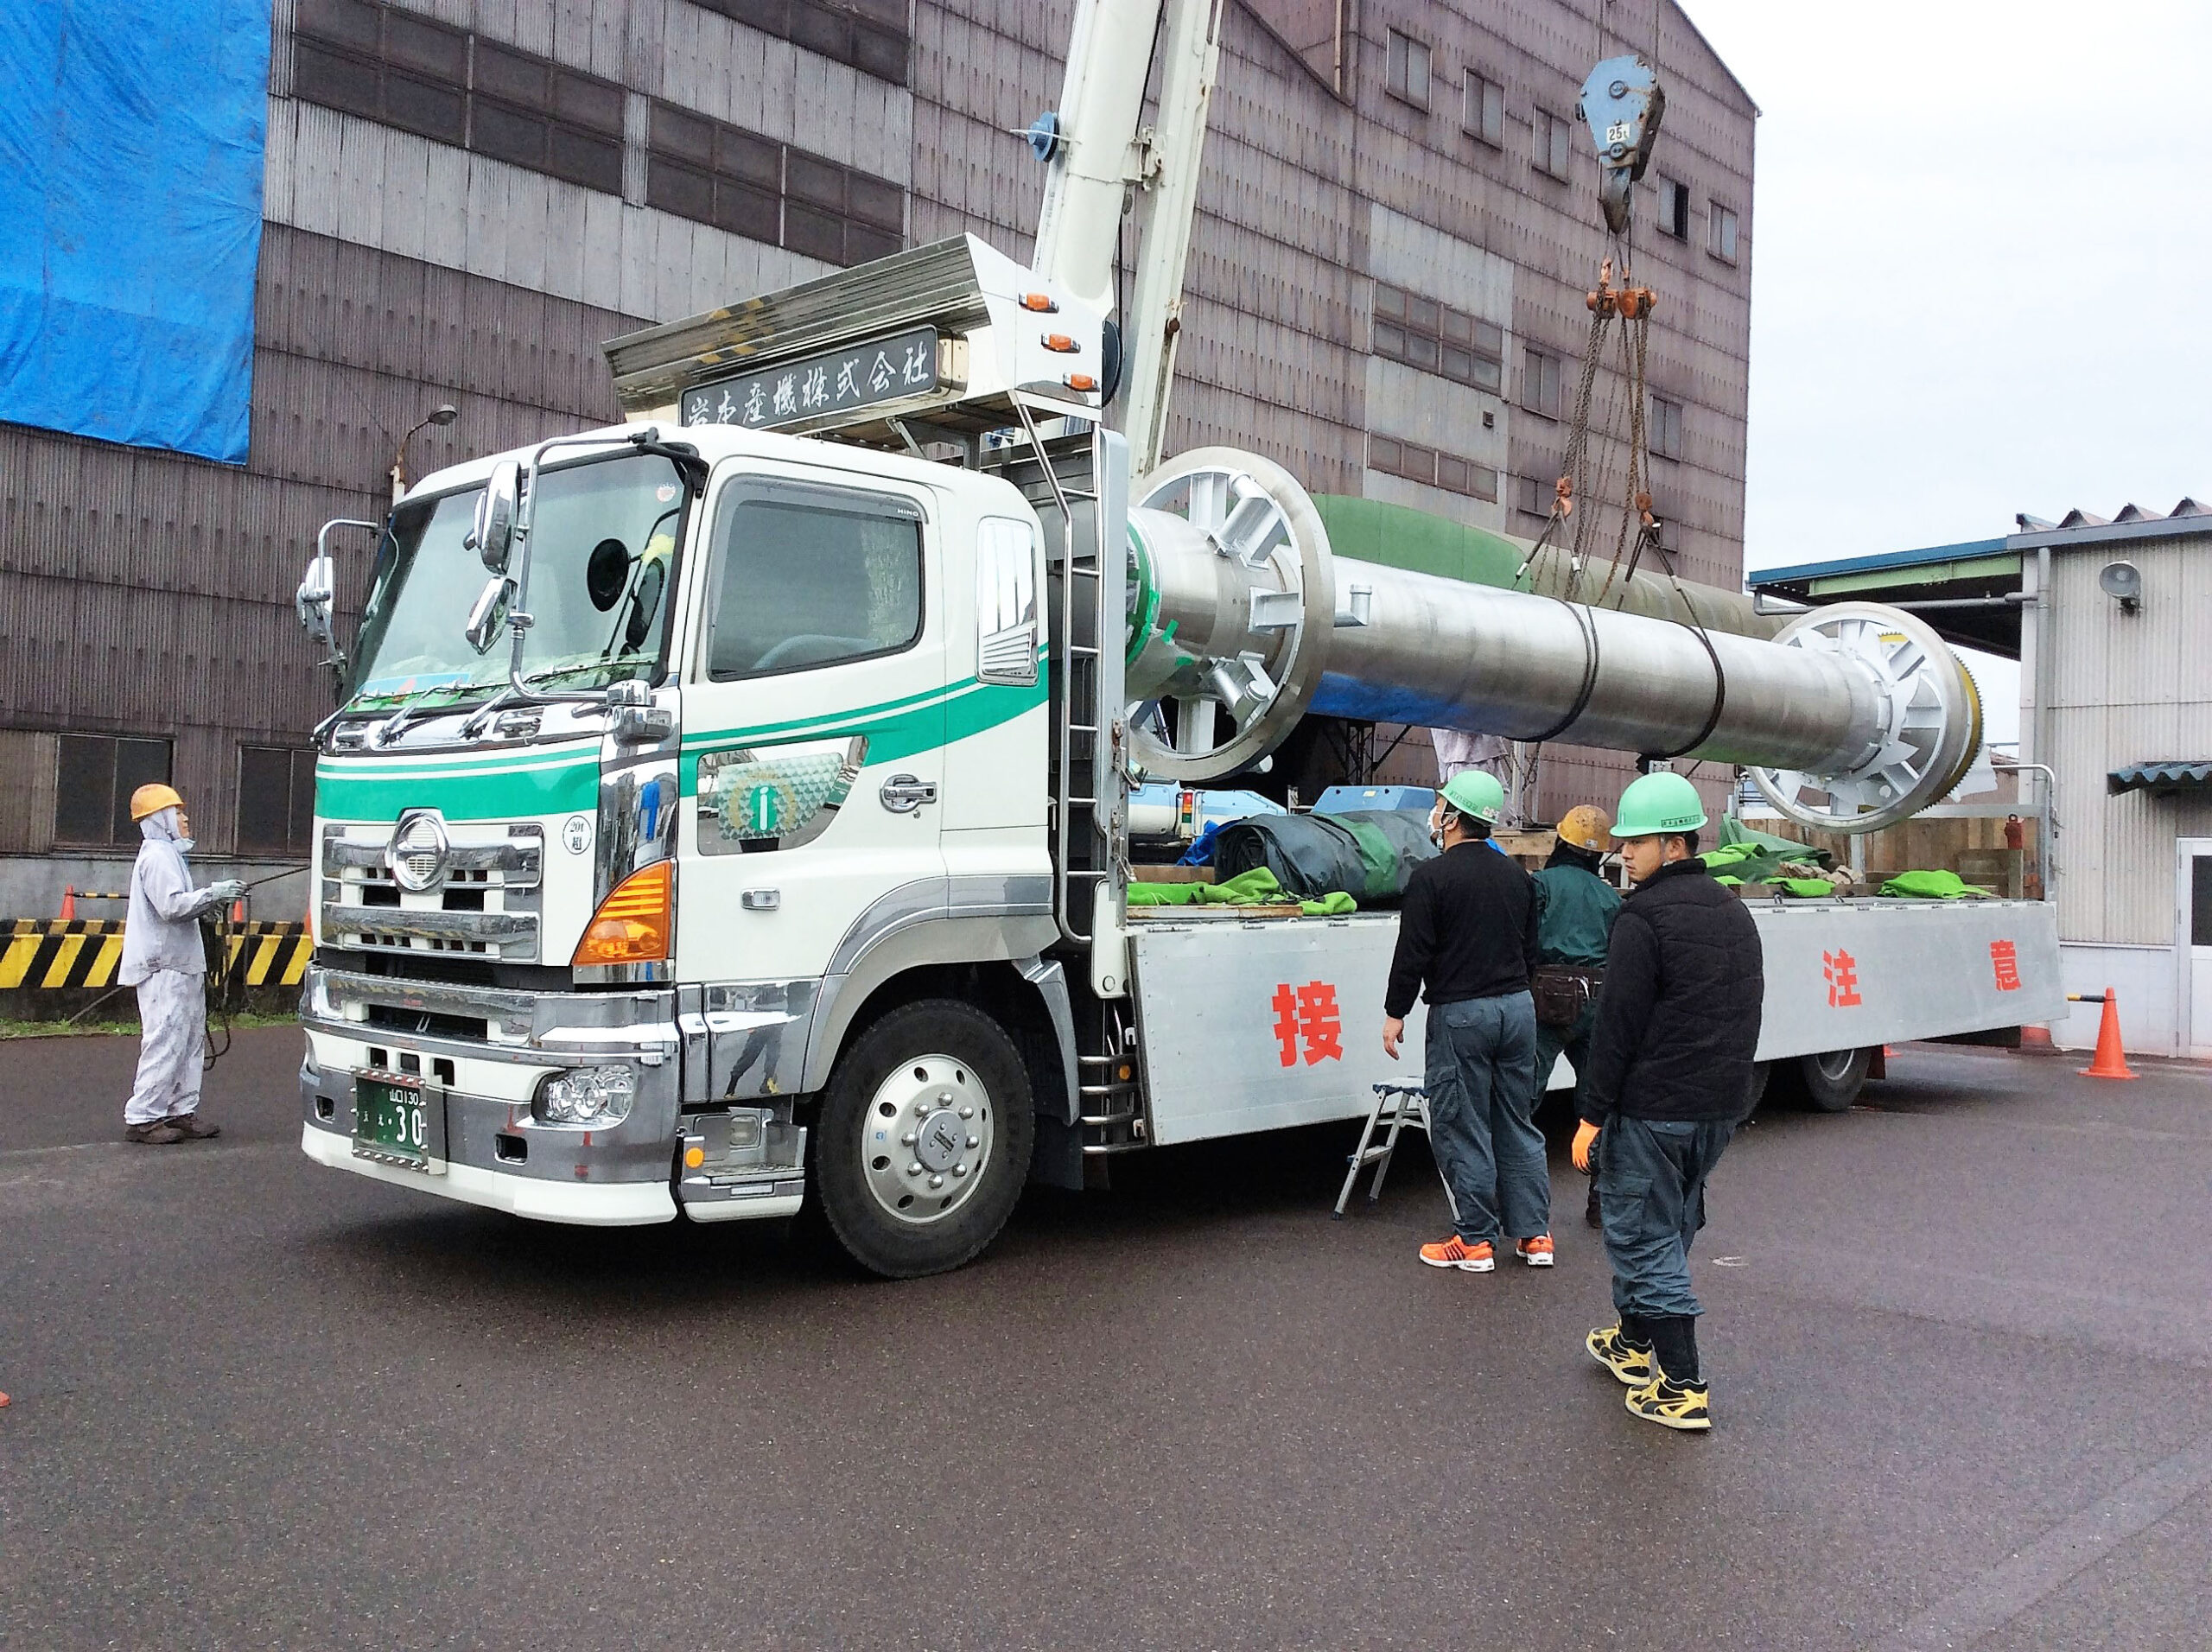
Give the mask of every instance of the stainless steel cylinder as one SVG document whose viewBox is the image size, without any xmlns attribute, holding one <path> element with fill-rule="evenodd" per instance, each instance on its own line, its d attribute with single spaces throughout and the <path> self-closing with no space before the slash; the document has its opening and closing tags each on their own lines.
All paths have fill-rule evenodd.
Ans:
<svg viewBox="0 0 2212 1652">
<path fill-rule="evenodd" d="M 1829 829 L 1870 830 L 1902 818 L 1951 791 L 1979 752 L 1979 700 L 1965 668 L 1923 621 L 1876 604 L 1845 603 L 1799 616 L 1770 639 L 1335 556 L 1309 497 L 1278 465 L 1235 450 L 1204 449 L 1179 457 L 1147 480 L 1130 513 L 1129 741 L 1137 764 L 1150 772 L 1192 783 L 1229 778 L 1274 748 L 1306 711 L 1744 766 L 1785 813 Z"/>
<path fill-rule="evenodd" d="M 1340 609 L 1355 587 L 1369 589 L 1366 623 L 1334 630 L 1311 710 L 1337 716 L 1485 732 L 1519 740 L 1545 739 L 1656 755 L 1682 752 L 1713 760 L 1829 772 L 1849 768 L 1873 753 L 1882 728 L 1883 708 L 1873 683 L 1840 658 L 1720 632 L 1700 633 L 1689 626 L 1338 558 L 1334 564 Z"/>
</svg>

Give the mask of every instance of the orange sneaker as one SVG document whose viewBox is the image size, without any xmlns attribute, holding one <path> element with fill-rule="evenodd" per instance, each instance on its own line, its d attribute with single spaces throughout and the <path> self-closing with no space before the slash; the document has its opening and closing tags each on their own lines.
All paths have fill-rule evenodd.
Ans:
<svg viewBox="0 0 2212 1652">
<path fill-rule="evenodd" d="M 1486 1273 L 1493 1270 L 1495 1264 L 1493 1247 L 1490 1242 L 1481 1242 L 1470 1246 L 1455 1235 L 1442 1242 L 1425 1244 L 1421 1248 L 1420 1259 L 1427 1265 L 1475 1273 Z"/>
<path fill-rule="evenodd" d="M 1528 1267 L 1549 1268 L 1554 1265 L 1554 1248 L 1552 1237 L 1548 1233 L 1516 1242 L 1516 1253 Z"/>
</svg>

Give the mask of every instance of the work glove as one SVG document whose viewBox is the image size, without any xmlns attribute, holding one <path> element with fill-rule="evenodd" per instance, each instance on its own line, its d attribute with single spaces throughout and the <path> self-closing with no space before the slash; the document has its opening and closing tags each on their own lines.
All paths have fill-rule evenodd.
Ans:
<svg viewBox="0 0 2212 1652">
<path fill-rule="evenodd" d="M 245 892 L 245 885 L 238 880 L 220 880 L 207 885 L 207 893 L 211 899 L 211 904 L 224 904 L 240 899 Z"/>
<path fill-rule="evenodd" d="M 1599 1126 L 1585 1121 L 1579 1124 L 1571 1146 L 1572 1162 L 1577 1170 L 1585 1173 L 1592 1173 L 1592 1153 L 1599 1134 Z"/>
</svg>

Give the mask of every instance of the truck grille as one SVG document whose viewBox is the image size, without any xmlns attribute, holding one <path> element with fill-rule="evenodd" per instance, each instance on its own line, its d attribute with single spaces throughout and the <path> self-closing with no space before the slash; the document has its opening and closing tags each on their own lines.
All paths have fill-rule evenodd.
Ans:
<svg viewBox="0 0 2212 1652">
<path fill-rule="evenodd" d="M 401 888 L 388 863 L 388 837 L 367 835 L 378 829 L 327 825 L 322 842 L 323 901 L 320 918 L 325 945 L 376 952 L 467 956 L 490 962 L 533 963 L 538 957 L 543 830 L 532 822 L 487 827 L 454 826 L 444 879 L 419 895 Z"/>
</svg>

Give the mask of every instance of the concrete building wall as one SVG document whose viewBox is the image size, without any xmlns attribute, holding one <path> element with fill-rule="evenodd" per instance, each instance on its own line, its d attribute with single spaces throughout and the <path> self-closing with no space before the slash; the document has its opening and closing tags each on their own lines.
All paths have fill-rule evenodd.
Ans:
<svg viewBox="0 0 2212 1652">
<path fill-rule="evenodd" d="M 862 251 L 971 231 L 1027 257 L 1044 182 L 1018 132 L 1058 98 L 1072 0 L 789 0 L 768 29 L 734 18 L 767 13 L 728 0 L 276 0 L 250 461 L 243 468 L 0 426 L 0 911 L 34 912 L 131 848 L 56 841 L 67 734 L 172 740 L 171 776 L 194 798 L 205 866 L 237 849 L 244 747 L 298 750 L 328 704 L 328 678 L 291 620 L 290 594 L 317 525 L 331 517 L 380 517 L 397 436 L 442 401 L 461 417 L 412 438 L 410 473 L 615 416 L 599 346 L 615 334 L 804 280 L 848 261 L 823 252 L 819 177 L 850 178 L 842 245 Z M 1733 588 L 1740 572 L 1753 108 L 1671 0 L 1519 0 L 1512 5 L 1231 0 L 1193 242 L 1169 449 L 1231 442 L 1278 457 L 1317 492 L 1365 493 L 1527 534 L 1541 524 L 1517 509 L 1524 480 L 1548 494 L 1563 436 L 1519 387 L 1527 344 L 1577 360 L 1587 323 L 1582 297 L 1604 251 L 1585 136 L 1563 182 L 1532 162 L 1535 111 L 1568 118 L 1595 53 L 1656 47 L 1669 100 L 1659 162 L 1639 200 L 1638 270 L 1662 295 L 1651 334 L 1651 384 L 1686 409 L 1682 456 L 1655 462 L 1653 489 L 1688 575 Z M 531 62 L 597 97 L 601 171 L 516 162 L 482 138 L 486 64 Z M 1502 383 L 1492 393 L 1374 354 L 1377 280 L 1503 329 Z M 787 167 L 766 221 L 676 209 L 663 186 L 671 132 L 701 121 Z M 1497 472 L 1495 499 L 1376 467 L 1378 435 Z M 1627 772 L 1618 756 L 1548 753 L 1545 810 L 1613 795 Z M 399 113 L 360 90 L 413 86 L 442 53 L 457 125 Z M 1430 50 L 1427 108 L 1388 89 L 1393 29 Z M 1467 131 L 1462 91 L 1470 71 L 1501 86 L 1505 123 L 1496 146 Z M 1661 172 L 1693 186 L 1688 238 L 1654 233 Z M 332 81 L 327 65 L 350 38 L 391 56 L 365 80 Z M 1708 201 L 1740 213 L 1735 262 L 1707 252 Z"/>
</svg>

